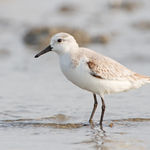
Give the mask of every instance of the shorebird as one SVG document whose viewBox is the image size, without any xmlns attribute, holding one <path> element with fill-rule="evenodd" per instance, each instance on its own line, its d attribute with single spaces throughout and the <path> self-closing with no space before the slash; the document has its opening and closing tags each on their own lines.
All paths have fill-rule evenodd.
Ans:
<svg viewBox="0 0 150 150">
<path fill-rule="evenodd" d="M 123 92 L 127 91 L 131 89 L 136 89 L 147 83 L 150 83 L 150 77 L 136 73 L 128 69 L 116 61 L 110 58 L 91 50 L 87 48 L 79 47 L 74 37 L 67 33 L 59 33 L 52 36 L 50 43 L 50 45 L 42 51 L 38 53 L 35 57 L 36 58 L 45 53 L 52 51 L 56 52 L 58 54 L 59 58 L 60 69 L 67 79 L 77 86 L 83 89 L 93 93 L 94 101 L 94 106 L 90 117 L 89 122 L 92 123 L 92 119 L 93 117 L 98 104 L 96 94 L 100 96 L 101 97 L 102 105 L 102 110 L 100 120 L 100 125 L 102 128 L 102 125 L 105 109 L 104 94 L 107 94 Z"/>
</svg>

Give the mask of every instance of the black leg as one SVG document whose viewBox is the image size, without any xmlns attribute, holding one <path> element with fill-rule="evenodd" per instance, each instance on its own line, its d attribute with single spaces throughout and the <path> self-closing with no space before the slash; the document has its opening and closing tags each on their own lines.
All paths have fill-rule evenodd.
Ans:
<svg viewBox="0 0 150 150">
<path fill-rule="evenodd" d="M 92 119 L 93 117 L 98 104 L 96 96 L 96 94 L 93 94 L 94 100 L 94 105 L 93 110 L 91 114 L 91 116 L 89 120 L 90 123 L 92 123 Z"/>
<path fill-rule="evenodd" d="M 100 122 L 100 126 L 102 127 L 103 117 L 104 117 L 105 107 L 106 109 L 105 104 L 103 98 L 101 96 L 102 104 L 102 110 Z"/>
</svg>

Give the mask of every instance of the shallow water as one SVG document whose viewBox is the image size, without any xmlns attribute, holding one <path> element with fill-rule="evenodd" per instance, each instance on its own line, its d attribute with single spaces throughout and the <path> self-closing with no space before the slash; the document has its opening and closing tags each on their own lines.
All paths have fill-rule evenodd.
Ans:
<svg viewBox="0 0 150 150">
<path fill-rule="evenodd" d="M 93 97 L 91 93 L 82 90 L 70 83 L 62 74 L 59 68 L 58 57 L 55 53 L 49 53 L 37 59 L 33 58 L 39 51 L 35 47 L 27 46 L 23 41 L 23 36 L 27 30 L 34 26 L 49 25 L 51 26 L 59 24 L 66 25 L 73 27 L 78 27 L 88 29 L 90 34 L 114 32 L 112 39 L 107 45 L 95 44 L 90 44 L 85 46 L 110 57 L 118 61 L 132 70 L 141 74 L 150 75 L 150 48 L 150 30 L 142 30 L 131 27 L 134 22 L 142 20 L 149 20 L 150 1 L 139 1 L 143 4 L 134 11 L 130 11 L 119 9 L 110 9 L 106 1 L 96 2 L 90 1 L 84 5 L 84 3 L 79 1 L 74 2 L 70 0 L 70 4 L 74 3 L 78 10 L 67 15 L 58 13 L 58 9 L 64 1 L 56 1 L 49 4 L 47 0 L 41 1 L 33 0 L 33 2 L 20 0 L 6 1 L 0 0 L 0 79 L 1 90 L 0 97 L 0 133 L 1 137 L 0 144 L 0 149 L 5 150 L 32 150 L 51 149 L 56 150 L 63 149 L 68 150 L 72 149 L 74 150 L 87 149 L 96 150 L 123 149 L 128 150 L 139 149 L 141 150 L 150 149 L 150 108 L 150 92 L 149 94 L 150 85 L 146 85 L 136 90 L 132 90 L 125 93 L 114 94 L 105 96 L 106 110 L 103 125 L 103 132 L 98 125 L 99 121 L 101 108 L 101 102 L 99 96 L 98 99 L 99 104 L 93 120 L 95 125 L 89 125 L 88 122 L 93 106 Z M 79 18 L 77 20 L 69 21 L 70 19 L 75 17 Z M 32 4 L 36 2 L 36 7 Z"/>
</svg>

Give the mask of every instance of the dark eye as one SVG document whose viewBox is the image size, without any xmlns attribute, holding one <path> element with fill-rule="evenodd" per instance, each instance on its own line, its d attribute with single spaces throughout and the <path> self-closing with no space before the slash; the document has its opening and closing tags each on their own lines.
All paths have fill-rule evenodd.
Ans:
<svg viewBox="0 0 150 150">
<path fill-rule="evenodd" d="M 56 40 L 59 42 L 60 42 L 63 40 L 61 39 Z"/>
</svg>

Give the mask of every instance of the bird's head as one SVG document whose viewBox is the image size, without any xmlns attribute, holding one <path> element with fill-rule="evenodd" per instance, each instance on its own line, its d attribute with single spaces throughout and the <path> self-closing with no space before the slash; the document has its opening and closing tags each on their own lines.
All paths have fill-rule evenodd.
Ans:
<svg viewBox="0 0 150 150">
<path fill-rule="evenodd" d="M 78 44 L 77 44 L 75 39 L 74 38 L 74 37 L 67 33 L 59 33 L 57 34 L 56 34 L 51 38 L 50 45 L 43 50 L 35 56 L 35 58 L 39 57 L 41 55 L 50 51 L 54 51 L 59 55 L 69 52 L 70 50 L 78 48 Z"/>
</svg>

